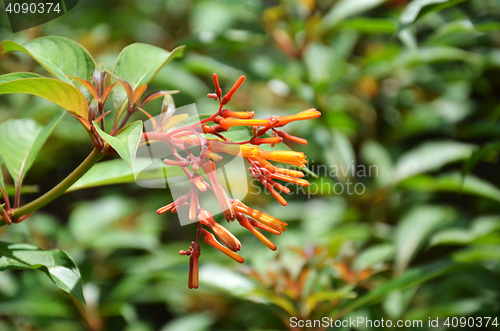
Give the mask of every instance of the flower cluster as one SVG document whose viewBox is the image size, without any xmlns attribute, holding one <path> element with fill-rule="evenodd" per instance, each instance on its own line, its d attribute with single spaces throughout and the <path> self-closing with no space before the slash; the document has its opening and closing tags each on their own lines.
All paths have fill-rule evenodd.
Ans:
<svg viewBox="0 0 500 331">
<path fill-rule="evenodd" d="M 174 212 L 184 207 L 189 209 L 188 215 L 191 221 L 197 221 L 198 227 L 196 239 L 187 250 L 181 250 L 179 254 L 190 256 L 189 288 L 198 288 L 198 271 L 200 252 L 200 238 L 239 263 L 243 263 L 244 259 L 237 253 L 242 246 L 239 240 L 223 226 L 215 221 L 211 213 L 200 207 L 199 192 L 212 191 L 225 219 L 230 222 L 236 221 L 251 232 L 271 250 L 276 250 L 276 245 L 260 232 L 260 230 L 279 235 L 284 231 L 287 224 L 272 216 L 251 208 L 236 199 L 230 198 L 216 175 L 217 163 L 222 161 L 225 155 L 241 156 L 250 164 L 249 173 L 264 186 L 281 205 L 288 204 L 281 194 L 291 192 L 288 188 L 277 181 L 283 181 L 304 186 L 310 185 L 303 179 L 304 173 L 299 170 L 292 170 L 273 164 L 275 162 L 288 164 L 300 168 L 306 165 L 306 157 L 302 152 L 281 150 L 267 151 L 258 147 L 263 144 L 273 145 L 283 142 L 294 142 L 307 145 L 306 139 L 293 136 L 279 129 L 293 121 L 312 119 L 320 116 L 320 112 L 314 109 L 309 109 L 298 114 L 289 116 L 272 116 L 266 119 L 254 119 L 254 111 L 231 111 L 224 108 L 245 80 L 244 75 L 239 78 L 229 92 L 223 95 L 219 85 L 218 76 L 214 72 L 213 79 L 216 93 L 209 93 L 208 97 L 219 101 L 219 109 L 215 114 L 194 124 L 164 132 L 155 128 L 153 132 L 144 133 L 143 137 L 146 142 L 157 141 L 167 143 L 171 150 L 174 159 L 165 159 L 164 164 L 181 167 L 190 181 L 190 189 L 188 193 L 179 197 L 173 202 L 157 210 L 160 215 L 168 211 Z M 248 126 L 253 133 L 250 140 L 238 142 L 230 141 L 222 134 L 234 126 Z M 160 122 L 166 122 L 173 112 L 163 110 Z M 200 155 L 195 155 L 188 149 L 192 146 L 198 146 Z M 187 157 L 180 156 L 182 150 Z"/>
</svg>

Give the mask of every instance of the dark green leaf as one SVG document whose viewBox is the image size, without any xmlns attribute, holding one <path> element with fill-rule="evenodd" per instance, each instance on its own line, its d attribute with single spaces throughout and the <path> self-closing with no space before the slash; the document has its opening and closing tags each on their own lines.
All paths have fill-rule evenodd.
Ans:
<svg viewBox="0 0 500 331">
<path fill-rule="evenodd" d="M 83 293 L 81 276 L 77 266 L 65 251 L 57 250 L 49 250 L 45 251 L 33 246 L 26 244 L 15 244 L 0 242 L 0 271 L 7 270 L 15 270 L 32 269 L 39 270 L 47 274 L 52 281 L 59 287 L 66 292 L 71 294 L 84 304 L 85 302 Z"/>
<path fill-rule="evenodd" d="M 470 173 L 476 165 L 490 154 L 493 152 L 500 151 L 500 142 L 492 142 L 492 143 L 485 144 L 487 145 L 481 147 L 473 153 L 469 159 L 464 165 L 462 170 L 462 174 L 464 177 Z"/>
</svg>

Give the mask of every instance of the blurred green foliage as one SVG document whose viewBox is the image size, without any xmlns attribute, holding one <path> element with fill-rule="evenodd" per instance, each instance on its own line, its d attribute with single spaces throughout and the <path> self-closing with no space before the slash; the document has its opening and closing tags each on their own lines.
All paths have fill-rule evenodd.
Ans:
<svg viewBox="0 0 500 331">
<path fill-rule="evenodd" d="M 142 190 L 132 183 L 68 193 L 22 223 L 0 229 L 0 241 L 28 243 L 44 249 L 63 249 L 74 259 L 82 275 L 86 306 L 58 289 L 41 273 L 29 271 L 0 272 L 0 330 L 194 330 L 290 330 L 290 316 L 306 319 L 328 316 L 339 318 L 362 316 L 373 319 L 423 319 L 453 316 L 494 316 L 500 309 L 500 176 L 497 170 L 500 133 L 500 2 L 485 0 L 456 1 L 306 0 L 257 1 L 201 0 L 100 1 L 85 0 L 67 14 L 47 24 L 12 35 L 2 8 L 0 38 L 23 42 L 42 36 L 61 35 L 82 43 L 96 59 L 111 68 L 123 46 L 138 41 L 169 49 L 186 44 L 184 57 L 165 66 L 147 88 L 181 90 L 174 97 L 178 106 L 195 102 L 201 114 L 213 112 L 214 105 L 205 95 L 212 91 L 211 74 L 217 72 L 226 90 L 241 73 L 248 79 L 233 100 L 232 109 L 254 110 L 258 117 L 295 113 L 313 106 L 324 114 L 320 119 L 292 126 L 289 133 L 309 139 L 308 146 L 293 146 L 305 152 L 318 179 L 310 178 L 311 190 L 292 195 L 286 208 L 263 194 L 248 196 L 250 203 L 290 224 L 290 229 L 276 239 L 278 252 L 271 252 L 248 233 L 229 224 L 228 228 L 241 239 L 246 264 L 239 266 L 211 248 L 203 249 L 199 291 L 187 290 L 187 259 L 176 252 L 187 248 L 195 230 L 193 226 L 181 227 L 174 216 L 157 216 L 154 210 L 172 200 L 166 190 Z M 80 162 L 92 148 L 85 132 L 74 118 L 65 116 L 44 147 L 24 182 L 46 192 Z M 16 94 L 0 97 L 0 120 L 29 117 L 44 125 L 60 110 L 52 104 L 32 96 Z M 44 74 L 43 69 L 26 56 L 8 53 L 0 56 L 0 72 L 31 71 Z M 350 165 L 377 166 L 371 177 L 333 171 Z M 348 183 L 363 183 L 363 194 L 336 193 L 332 190 Z M 153 103 L 148 110 L 157 115 L 160 105 Z M 26 192 L 25 200 L 37 196 Z"/>
</svg>

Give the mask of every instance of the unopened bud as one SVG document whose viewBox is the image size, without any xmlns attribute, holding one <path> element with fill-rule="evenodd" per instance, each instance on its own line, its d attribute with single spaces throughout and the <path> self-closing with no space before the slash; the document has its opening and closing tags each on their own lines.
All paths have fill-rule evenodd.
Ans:
<svg viewBox="0 0 500 331">
<path fill-rule="evenodd" d="M 106 71 L 104 64 L 101 61 L 95 68 L 93 76 L 94 83 L 96 87 L 97 93 L 99 97 L 102 97 L 104 90 L 105 83 L 107 74 Z"/>
<path fill-rule="evenodd" d="M 88 108 L 88 118 L 89 122 L 91 122 L 96 119 L 97 115 L 99 111 L 99 104 L 98 100 L 94 98 L 91 102 Z"/>
</svg>

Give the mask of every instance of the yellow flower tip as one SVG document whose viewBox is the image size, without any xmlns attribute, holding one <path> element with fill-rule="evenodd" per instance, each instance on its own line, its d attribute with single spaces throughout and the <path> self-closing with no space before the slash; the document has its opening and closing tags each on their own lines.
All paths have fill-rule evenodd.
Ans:
<svg viewBox="0 0 500 331">
<path fill-rule="evenodd" d="M 277 173 L 293 177 L 301 178 L 304 177 L 304 173 L 301 171 L 293 170 L 280 167 L 275 167 Z"/>
<path fill-rule="evenodd" d="M 260 157 L 264 159 L 295 165 L 301 165 L 307 163 L 305 154 L 301 152 L 293 151 L 262 151 L 261 149 Z"/>
<path fill-rule="evenodd" d="M 285 223 L 279 220 L 274 217 L 257 210 L 250 208 L 239 201 L 236 198 L 233 202 L 234 211 L 242 213 L 251 217 L 261 223 L 278 231 L 282 232 L 282 227 Z"/>
<path fill-rule="evenodd" d="M 237 156 L 241 156 L 247 158 L 252 158 L 256 157 L 260 154 L 260 150 L 256 146 L 246 145 L 242 145 L 215 140 L 209 140 L 208 144 L 209 146 L 209 150 L 213 152 L 223 153 Z"/>
<path fill-rule="evenodd" d="M 313 108 L 309 108 L 311 109 L 306 110 L 294 115 L 284 116 L 282 116 L 278 117 L 279 121 L 279 123 L 275 126 L 277 127 L 281 127 L 293 121 L 304 120 L 305 120 L 317 118 L 322 115 L 321 114 L 320 112 Z"/>
<path fill-rule="evenodd" d="M 209 149 L 205 149 L 201 152 L 201 156 L 207 159 L 210 159 L 216 162 L 221 162 L 223 159 L 224 158 L 220 155 L 216 153 L 209 150 Z"/>
</svg>

